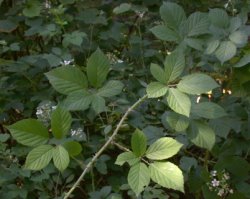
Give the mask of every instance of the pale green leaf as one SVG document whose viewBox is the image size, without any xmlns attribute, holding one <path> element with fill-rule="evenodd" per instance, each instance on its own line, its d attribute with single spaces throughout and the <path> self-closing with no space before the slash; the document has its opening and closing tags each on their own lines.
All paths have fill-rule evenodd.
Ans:
<svg viewBox="0 0 250 199">
<path fill-rule="evenodd" d="M 136 157 L 134 153 L 129 151 L 130 152 L 124 152 L 120 154 L 119 155 L 116 160 L 115 164 L 118 165 L 122 166 L 125 162 L 129 162 L 127 163 L 131 166 L 139 162 L 140 159 L 137 157 Z"/>
<path fill-rule="evenodd" d="M 23 14 L 27 17 L 34 17 L 39 16 L 41 11 L 42 7 L 40 2 L 36 0 L 28 0 L 25 4 L 25 8 L 23 10 Z"/>
<path fill-rule="evenodd" d="M 225 10 L 217 8 L 213 9 L 210 9 L 209 14 L 209 18 L 213 25 L 221 28 L 227 28 L 229 24 L 229 18 L 227 12 Z"/>
<path fill-rule="evenodd" d="M 168 80 L 164 71 L 158 64 L 151 63 L 150 68 L 151 73 L 156 80 L 164 84 L 166 84 Z"/>
<path fill-rule="evenodd" d="M 63 94 L 65 94 L 67 95 L 77 91 L 80 91 L 86 89 L 87 87 L 88 86 L 86 77 L 84 73 L 77 68 L 76 67 L 64 66 L 63 67 L 59 67 L 45 74 L 49 80 L 49 81 L 54 88 L 54 89 Z"/>
<path fill-rule="evenodd" d="M 124 86 L 122 82 L 120 81 L 114 80 L 110 80 L 112 81 L 107 82 L 103 87 L 98 90 L 97 95 L 101 96 L 102 97 L 112 97 L 121 93 Z"/>
<path fill-rule="evenodd" d="M 194 104 L 192 105 L 191 112 L 192 113 L 200 117 L 206 118 L 209 119 L 214 119 L 222 117 L 227 115 L 224 109 L 220 106 L 219 105 L 212 102 L 200 102 L 202 103 Z"/>
<path fill-rule="evenodd" d="M 123 3 L 113 9 L 113 13 L 118 14 L 119 14 L 129 11 L 131 8 L 131 4 L 125 3 Z"/>
<path fill-rule="evenodd" d="M 248 34 L 242 30 L 243 31 L 238 30 L 240 31 L 236 31 L 232 33 L 229 35 L 229 39 L 237 46 L 242 47 L 246 44 L 247 44 L 248 40 Z"/>
<path fill-rule="evenodd" d="M 69 112 L 65 110 L 60 108 L 61 107 L 57 107 L 57 109 L 52 112 L 51 119 L 51 124 L 52 132 L 55 138 L 60 139 L 64 137 L 65 137 L 69 130 L 71 126 L 72 118 Z"/>
<path fill-rule="evenodd" d="M 147 86 L 146 91 L 147 93 L 149 98 L 157 98 L 163 96 L 167 93 L 168 87 L 165 85 L 159 82 L 152 82 Z"/>
<path fill-rule="evenodd" d="M 208 45 L 205 51 L 206 54 L 212 54 L 218 47 L 220 43 L 220 41 L 218 40 L 213 40 L 209 42 L 208 41 Z"/>
<path fill-rule="evenodd" d="M 222 41 L 220 45 L 215 52 L 216 57 L 219 59 L 222 64 L 226 61 L 230 60 L 231 58 L 235 56 L 236 52 L 236 47 L 234 43 L 230 41 Z"/>
<path fill-rule="evenodd" d="M 178 28 L 182 22 L 182 21 L 186 20 L 186 16 L 184 11 L 183 8 L 178 5 L 178 4 L 170 2 L 164 2 L 162 6 L 160 8 L 160 13 L 161 17 L 167 26 L 168 26 L 174 29 L 178 30 Z"/>
<path fill-rule="evenodd" d="M 166 57 L 164 62 L 164 66 L 166 77 L 168 79 L 168 83 L 169 82 L 176 80 L 182 73 L 184 69 L 185 65 L 185 58 L 183 54 L 181 52 L 177 51 L 172 53 Z"/>
<path fill-rule="evenodd" d="M 201 122 L 195 121 L 193 122 L 192 122 L 190 127 L 188 130 L 187 134 L 189 139 L 196 145 L 202 148 L 207 148 L 205 149 L 211 150 L 213 147 L 215 143 L 215 134 L 212 128 L 210 127 L 206 124 Z"/>
<path fill-rule="evenodd" d="M 48 140 L 49 136 L 48 132 L 46 128 L 40 121 L 33 119 L 26 119 L 19 121 L 12 125 L 8 126 L 7 127 L 14 139 L 21 144 L 28 146 L 37 146 L 46 143 Z"/>
<path fill-rule="evenodd" d="M 93 95 L 92 98 L 91 106 L 93 110 L 94 110 L 96 114 L 98 114 L 106 110 L 105 101 L 105 99 L 104 98 L 97 95 Z"/>
<path fill-rule="evenodd" d="M 194 49 L 202 51 L 203 49 L 203 45 L 204 43 L 202 39 L 192 38 L 186 38 L 185 41 L 189 47 L 193 48 Z"/>
<path fill-rule="evenodd" d="M 134 165 L 130 168 L 130 170 L 128 174 L 128 183 L 129 185 L 136 195 L 137 196 L 143 191 L 144 187 L 148 186 L 150 181 L 150 175 L 148 167 L 143 163 L 139 163 Z"/>
<path fill-rule="evenodd" d="M 161 138 L 156 141 L 151 145 L 149 147 L 147 151 L 146 152 L 146 157 L 153 160 L 161 160 L 169 158 L 173 156 L 178 153 L 178 152 L 182 146 L 183 145 L 174 139 L 172 138 L 163 137 L 165 138 Z"/>
<path fill-rule="evenodd" d="M 242 22 L 241 18 L 237 16 L 238 17 L 233 17 L 230 19 L 230 23 L 229 30 L 231 32 L 233 32 L 237 30 L 241 27 L 242 23 Z"/>
<path fill-rule="evenodd" d="M 170 108 L 174 111 L 178 113 L 186 116 L 189 117 L 191 106 L 191 102 L 188 96 L 185 94 L 174 88 L 169 88 L 167 96 L 167 101 Z"/>
<path fill-rule="evenodd" d="M 154 27 L 149 30 L 159 39 L 165 41 L 177 41 L 179 40 L 179 36 L 178 33 L 177 33 L 173 30 L 172 30 L 166 26 L 164 25 L 158 25 Z"/>
<path fill-rule="evenodd" d="M 68 141 L 67 143 L 66 141 L 63 145 L 63 146 L 68 152 L 70 156 L 76 156 L 80 154 L 82 150 L 82 147 L 78 142 L 74 141 Z"/>
<path fill-rule="evenodd" d="M 47 166 L 52 158 L 53 152 L 53 146 L 49 145 L 41 145 L 31 150 L 27 156 L 24 167 L 27 169 L 34 170 L 40 170 Z"/>
<path fill-rule="evenodd" d="M 250 63 L 250 54 L 246 54 L 234 65 L 232 66 L 238 68 L 246 65 Z"/>
<path fill-rule="evenodd" d="M 167 122 L 171 128 L 178 132 L 179 132 L 183 131 L 187 129 L 189 125 L 189 120 L 186 116 L 178 114 L 174 112 L 171 112 L 167 115 L 166 120 Z"/>
<path fill-rule="evenodd" d="M 79 111 L 79 110 L 83 111 L 87 109 L 88 109 L 92 101 L 93 96 L 89 92 L 82 90 L 82 91 L 71 93 L 73 94 L 68 95 L 66 99 L 60 104 L 60 106 L 67 110 L 74 111 Z"/>
<path fill-rule="evenodd" d="M 55 166 L 58 170 L 62 172 L 64 170 L 68 167 L 70 160 L 68 151 L 63 147 L 63 146 L 59 145 L 55 147 L 53 151 L 53 161 Z"/>
<path fill-rule="evenodd" d="M 197 95 L 208 92 L 219 86 L 214 79 L 213 79 L 209 76 L 205 74 L 197 73 L 193 73 L 195 74 L 188 75 L 182 78 L 182 80 L 178 83 L 177 88 L 181 91 L 190 94 L 197 94 Z"/>
<path fill-rule="evenodd" d="M 209 20 L 207 14 L 199 12 L 195 12 L 188 17 L 187 21 L 183 24 L 182 29 L 185 35 L 190 36 L 196 36 L 209 33 L 208 29 L 209 27 Z"/>
<path fill-rule="evenodd" d="M 110 64 L 108 59 L 102 51 L 98 48 L 89 58 L 87 62 L 87 73 L 88 79 L 91 85 L 97 88 L 101 87 L 104 81 L 106 81 L 107 76 L 109 71 L 110 65 Z"/>
<path fill-rule="evenodd" d="M 184 178 L 182 172 L 177 166 L 170 162 L 153 162 L 155 163 L 151 163 L 149 167 L 150 172 L 150 176 L 153 181 L 162 186 L 166 188 L 168 188 L 181 191 L 182 192 L 184 192 Z"/>
<path fill-rule="evenodd" d="M 133 134 L 132 133 L 131 143 L 131 147 L 134 154 L 138 157 L 139 157 L 143 156 L 146 150 L 147 143 L 147 139 L 143 132 L 138 129 L 137 128 Z"/>
</svg>

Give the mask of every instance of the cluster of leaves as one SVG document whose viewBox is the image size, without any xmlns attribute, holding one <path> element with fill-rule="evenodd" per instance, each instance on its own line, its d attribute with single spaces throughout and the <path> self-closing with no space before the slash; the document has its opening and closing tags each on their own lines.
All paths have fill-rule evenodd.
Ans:
<svg viewBox="0 0 250 199">
<path fill-rule="evenodd" d="M 116 125 L 130 106 L 146 93 L 149 98 L 133 111 L 121 127 L 117 136 L 94 164 L 84 180 L 73 193 L 73 198 L 109 199 L 132 198 L 204 198 L 208 199 L 221 198 L 217 193 L 209 189 L 210 171 L 215 170 L 219 172 L 226 170 L 230 176 L 229 183 L 233 194 L 227 194 L 229 199 L 250 198 L 249 188 L 250 172 L 249 162 L 250 122 L 250 60 L 248 38 L 250 34 L 248 15 L 250 8 L 247 1 L 226 1 L 222 4 L 215 1 L 151 1 L 134 0 L 130 1 L 82 0 L 36 0 L 16 1 L 0 0 L 0 72 L 0 132 L 0 167 L 4 174 L 0 176 L 0 198 L 63 198 L 93 156 L 108 139 Z M 43 116 L 48 123 L 36 119 L 36 107 L 49 101 L 56 105 L 56 109 L 48 107 L 53 112 Z"/>
</svg>

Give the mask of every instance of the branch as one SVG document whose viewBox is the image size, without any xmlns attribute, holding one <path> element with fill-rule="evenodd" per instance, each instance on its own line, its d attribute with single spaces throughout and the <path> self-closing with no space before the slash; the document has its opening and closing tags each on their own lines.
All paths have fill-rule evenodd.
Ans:
<svg viewBox="0 0 250 199">
<path fill-rule="evenodd" d="M 106 142 L 94 156 L 91 160 L 86 166 L 82 173 L 78 179 L 74 184 L 70 190 L 65 194 L 64 199 L 70 198 L 69 197 L 70 195 L 76 188 L 83 179 L 85 175 L 93 165 L 94 163 L 107 147 L 111 144 L 115 137 L 117 135 L 120 128 L 126 118 L 131 111 L 133 110 L 142 102 L 147 98 L 147 95 L 145 95 L 141 98 L 130 107 L 125 113 L 121 119 L 113 133 Z"/>
</svg>

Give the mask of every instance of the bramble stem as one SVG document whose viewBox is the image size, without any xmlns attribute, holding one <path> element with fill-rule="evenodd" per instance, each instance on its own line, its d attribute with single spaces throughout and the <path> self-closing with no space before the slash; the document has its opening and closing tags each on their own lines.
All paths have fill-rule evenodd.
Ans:
<svg viewBox="0 0 250 199">
<path fill-rule="evenodd" d="M 130 112 L 134 110 L 137 106 L 147 98 L 147 95 L 145 95 L 137 101 L 129 108 L 128 109 L 123 116 L 119 122 L 116 128 L 113 133 L 106 142 L 94 156 L 89 163 L 88 163 L 80 176 L 69 191 L 65 194 L 64 199 L 70 198 L 69 197 L 70 195 L 76 188 L 83 179 L 85 175 L 93 165 L 94 163 L 107 147 L 111 144 L 115 137 L 117 135 L 120 128 L 126 118 Z"/>
</svg>

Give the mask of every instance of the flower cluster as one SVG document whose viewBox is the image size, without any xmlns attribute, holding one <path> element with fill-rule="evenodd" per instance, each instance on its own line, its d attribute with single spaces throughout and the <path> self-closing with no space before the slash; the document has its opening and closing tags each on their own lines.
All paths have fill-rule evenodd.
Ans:
<svg viewBox="0 0 250 199">
<path fill-rule="evenodd" d="M 71 129 L 70 132 L 71 137 L 78 141 L 82 141 L 86 140 L 86 136 L 82 128 L 78 127 L 79 128 Z"/>
<path fill-rule="evenodd" d="M 216 192 L 218 196 L 223 197 L 227 196 L 229 194 L 233 194 L 233 189 L 231 188 L 229 183 L 230 177 L 229 173 L 224 170 L 222 172 L 218 172 L 215 170 L 214 170 L 210 172 L 210 182 L 207 183 L 208 187 L 210 191 L 214 191 Z"/>
<path fill-rule="evenodd" d="M 54 102 L 48 101 L 40 103 L 36 110 L 36 115 L 39 121 L 40 121 L 45 124 L 44 125 L 48 126 L 49 125 L 52 111 L 56 109 L 56 106 L 52 103 Z"/>
</svg>

